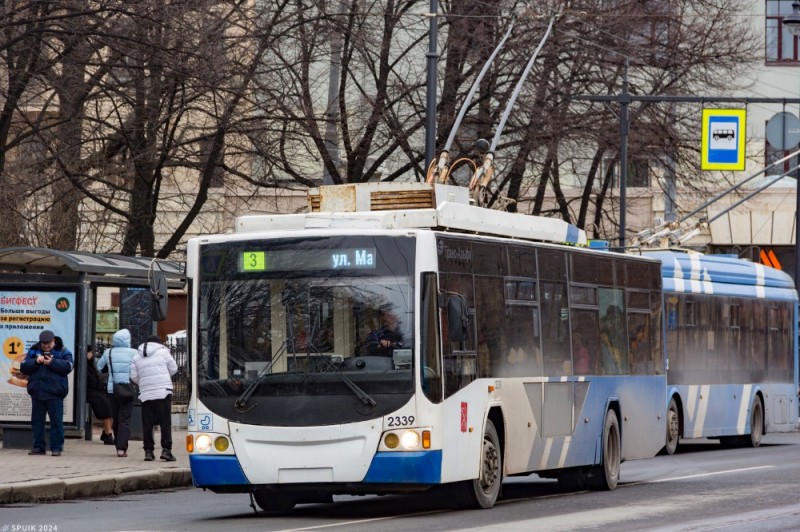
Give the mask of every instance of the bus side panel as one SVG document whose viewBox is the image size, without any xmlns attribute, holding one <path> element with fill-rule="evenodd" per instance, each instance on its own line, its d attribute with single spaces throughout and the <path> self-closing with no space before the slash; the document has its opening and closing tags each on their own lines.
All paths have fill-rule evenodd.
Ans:
<svg viewBox="0 0 800 532">
<path fill-rule="evenodd" d="M 494 384 L 493 380 L 481 379 L 475 381 L 445 400 L 441 405 L 442 416 L 436 432 L 441 432 L 442 442 L 442 465 L 441 482 L 446 483 L 478 478 L 480 463 L 480 454 L 484 427 L 490 401 L 495 399 L 489 391 L 489 386 Z M 521 410 L 525 405 L 518 405 Z"/>
<path fill-rule="evenodd" d="M 441 428 L 444 436 L 442 482 L 449 482 L 476 478 L 479 468 L 480 445 L 487 413 L 494 405 L 502 408 L 505 433 L 500 437 L 504 442 L 504 471 L 506 475 L 596 464 L 600 459 L 600 445 L 606 412 L 612 400 L 619 405 L 622 436 L 622 458 L 629 459 L 653 457 L 665 444 L 665 409 L 663 392 L 666 385 L 664 376 L 624 376 L 542 380 L 527 382 L 522 379 L 486 380 L 476 381 L 444 402 L 444 413 Z M 493 392 L 489 392 L 489 385 L 497 386 Z"/>
<path fill-rule="evenodd" d="M 585 377 L 573 381 L 547 382 L 540 384 L 526 383 L 532 411 L 537 411 L 531 446 L 513 435 L 507 440 L 508 472 L 541 471 L 595 464 L 599 462 L 603 429 L 606 413 L 612 402 L 616 402 L 619 408 L 622 440 L 622 459 L 651 458 L 663 447 L 665 439 L 663 420 L 665 413 L 662 391 L 665 385 L 664 377 L 626 377 Z M 573 386 L 575 400 L 565 408 L 562 394 L 556 387 Z M 517 418 L 515 409 L 507 409 L 514 420 L 506 424 L 519 426 L 524 420 Z M 534 396 L 541 392 L 541 401 L 538 405 Z M 571 425 L 565 425 L 566 419 L 557 419 L 565 414 Z M 522 466 L 523 458 L 527 462 Z"/>
<path fill-rule="evenodd" d="M 751 433 L 750 420 L 750 410 L 756 393 L 760 391 L 764 402 L 765 421 L 767 432 L 789 432 L 794 430 L 792 415 L 794 403 L 793 385 L 789 384 L 729 384 L 725 385 L 677 385 L 673 387 L 678 394 L 683 405 L 683 438 L 694 438 L 743 435 Z"/>
<path fill-rule="evenodd" d="M 608 393 L 619 396 L 620 413 L 619 420 L 621 428 L 622 446 L 622 460 L 654 457 L 666 444 L 666 406 L 664 400 L 664 392 L 666 388 L 666 376 L 660 376 L 641 376 L 607 377 L 596 379 L 602 381 L 607 379 L 611 381 Z"/>
</svg>

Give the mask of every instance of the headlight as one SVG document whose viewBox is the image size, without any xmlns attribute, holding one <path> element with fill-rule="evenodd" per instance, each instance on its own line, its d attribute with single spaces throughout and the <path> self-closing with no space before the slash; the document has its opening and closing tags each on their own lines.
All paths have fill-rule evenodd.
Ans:
<svg viewBox="0 0 800 532">
<path fill-rule="evenodd" d="M 215 449 L 219 452 L 224 452 L 228 449 L 229 445 L 229 441 L 227 437 L 223 436 L 218 436 L 214 441 L 214 445 Z"/>
<path fill-rule="evenodd" d="M 195 448 L 196 452 L 201 453 L 207 453 L 211 449 L 212 445 L 212 441 L 210 436 L 206 434 L 199 434 L 195 439 Z"/>
<path fill-rule="evenodd" d="M 401 437 L 401 444 L 404 449 L 409 450 L 413 450 L 418 448 L 420 441 L 420 437 L 418 433 L 412 430 L 410 430 L 403 433 Z"/>
<path fill-rule="evenodd" d="M 380 450 L 387 451 L 417 451 L 431 448 L 431 432 L 429 428 L 417 428 L 413 429 L 404 429 L 389 431 L 383 434 Z"/>
<path fill-rule="evenodd" d="M 395 449 L 398 445 L 400 440 L 397 435 L 393 433 L 388 433 L 384 439 L 384 443 L 387 447 L 391 449 Z"/>
</svg>

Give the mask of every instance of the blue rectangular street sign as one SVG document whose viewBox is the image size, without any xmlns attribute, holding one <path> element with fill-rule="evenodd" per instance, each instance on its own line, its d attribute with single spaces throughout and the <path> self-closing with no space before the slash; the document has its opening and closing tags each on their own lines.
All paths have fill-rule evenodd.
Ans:
<svg viewBox="0 0 800 532">
<path fill-rule="evenodd" d="M 701 170 L 730 170 L 737 171 L 745 169 L 746 109 L 703 109 L 702 116 L 701 161 Z"/>
</svg>

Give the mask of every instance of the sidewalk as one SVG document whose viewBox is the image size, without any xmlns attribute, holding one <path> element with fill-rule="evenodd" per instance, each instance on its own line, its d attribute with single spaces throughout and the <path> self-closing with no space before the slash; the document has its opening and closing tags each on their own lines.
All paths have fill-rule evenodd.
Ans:
<svg viewBox="0 0 800 532">
<path fill-rule="evenodd" d="M 191 479 L 188 454 L 185 447 L 186 429 L 173 430 L 173 453 L 178 461 L 168 462 L 160 461 L 159 432 L 155 431 L 156 451 L 156 461 L 145 463 L 141 440 L 130 440 L 127 458 L 117 458 L 115 447 L 104 445 L 99 439 L 101 428 L 95 428 L 92 442 L 84 439 L 66 438 L 63 455 L 54 458 L 49 452 L 43 456 L 28 456 L 28 449 L 0 449 L 0 462 L 2 469 L 0 476 L 0 505 L 4 504 L 89 498 L 142 490 L 153 490 L 191 486 Z"/>
</svg>

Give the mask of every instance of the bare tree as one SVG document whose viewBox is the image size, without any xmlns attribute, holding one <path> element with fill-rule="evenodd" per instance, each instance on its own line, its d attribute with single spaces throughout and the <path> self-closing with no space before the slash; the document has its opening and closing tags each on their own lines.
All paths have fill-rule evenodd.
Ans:
<svg viewBox="0 0 800 532">
<path fill-rule="evenodd" d="M 2 7 L 3 105 L 0 116 L 0 202 L 6 213 L 14 213 L 0 233 L 2 245 L 27 243 L 165 257 L 175 253 L 190 232 L 221 230 L 218 215 L 229 216 L 243 205 L 257 205 L 265 191 L 317 186 L 326 172 L 334 183 L 423 178 L 426 28 L 426 0 L 344 0 L 332 3 L 321 0 L 148 0 L 122 3 L 109 0 L 82 0 L 75 2 L 15 3 Z M 614 232 L 612 167 L 619 149 L 616 109 L 575 100 L 577 94 L 617 94 L 626 71 L 633 94 L 682 94 L 733 90 L 736 74 L 751 64 L 755 43 L 746 21 L 738 17 L 745 0 L 546 0 L 524 8 L 509 0 L 441 1 L 439 144 L 443 142 L 474 78 L 497 43 L 516 7 L 518 19 L 511 39 L 483 81 L 457 138 L 457 150 L 468 151 L 475 139 L 493 134 L 521 73 L 551 17 L 556 16 L 555 28 L 513 108 L 496 153 L 496 193 L 518 201 L 509 208 L 560 217 L 603 236 Z M 688 106 L 635 105 L 631 109 L 630 158 L 649 155 L 675 162 L 677 181 L 702 187 L 695 179 L 695 153 Z M 327 110 L 332 60 L 339 65 L 337 113 Z M 329 148 L 336 131 L 340 158 Z M 25 200 L 31 195 L 48 197 L 46 204 Z M 577 200 L 565 192 L 576 187 L 582 192 Z"/>
</svg>

